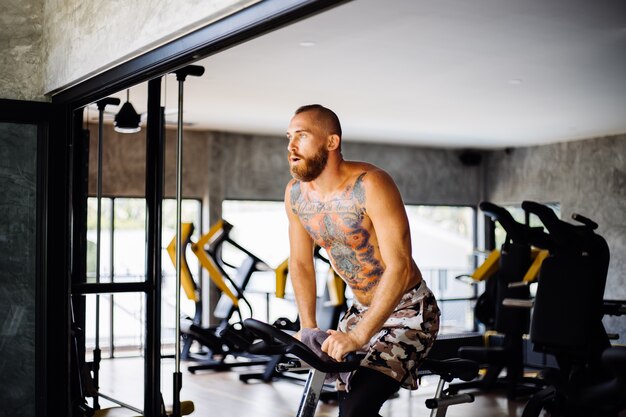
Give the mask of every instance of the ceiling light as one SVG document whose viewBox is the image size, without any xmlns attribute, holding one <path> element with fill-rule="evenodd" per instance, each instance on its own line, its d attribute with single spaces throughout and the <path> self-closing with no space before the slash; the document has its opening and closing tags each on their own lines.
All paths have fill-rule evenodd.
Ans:
<svg viewBox="0 0 626 417">
<path fill-rule="evenodd" d="M 299 43 L 299 45 L 303 47 L 311 47 L 315 46 L 315 42 L 309 41 L 304 41 Z"/>
<path fill-rule="evenodd" d="M 523 79 L 509 79 L 508 82 L 511 85 L 521 85 L 523 81 L 521 80 Z"/>
<path fill-rule="evenodd" d="M 127 90 L 127 101 L 123 105 L 120 110 L 115 117 L 114 124 L 114 130 L 120 133 L 135 133 L 141 131 L 140 120 L 140 116 L 129 101 L 129 90 Z"/>
</svg>

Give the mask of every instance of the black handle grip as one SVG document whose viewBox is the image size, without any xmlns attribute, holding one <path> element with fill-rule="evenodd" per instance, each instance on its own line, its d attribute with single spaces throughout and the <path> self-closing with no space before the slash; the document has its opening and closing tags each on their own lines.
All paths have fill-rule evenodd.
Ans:
<svg viewBox="0 0 626 417">
<path fill-rule="evenodd" d="M 253 353 L 260 353 L 264 350 L 273 354 L 286 353 L 290 353 L 298 357 L 314 368 L 326 373 L 337 372 L 345 372 L 354 370 L 359 366 L 361 359 L 358 355 L 348 354 L 343 362 L 338 362 L 331 360 L 323 360 L 313 352 L 310 348 L 300 341 L 288 334 L 268 324 L 252 318 L 244 320 L 245 327 L 264 341 L 253 344 L 250 351 L 255 350 Z M 258 345 L 258 343 L 263 343 L 263 345 Z"/>
<path fill-rule="evenodd" d="M 572 219 L 578 222 L 583 224 L 588 227 L 592 230 L 596 230 L 598 228 L 598 224 L 593 221 L 590 219 L 577 213 L 573 213 L 572 215 Z"/>
<path fill-rule="evenodd" d="M 514 243 L 526 243 L 524 229 L 526 226 L 517 222 L 507 210 L 490 202 L 483 201 L 479 204 L 479 208 L 487 215 L 495 221 L 500 223 Z"/>
</svg>

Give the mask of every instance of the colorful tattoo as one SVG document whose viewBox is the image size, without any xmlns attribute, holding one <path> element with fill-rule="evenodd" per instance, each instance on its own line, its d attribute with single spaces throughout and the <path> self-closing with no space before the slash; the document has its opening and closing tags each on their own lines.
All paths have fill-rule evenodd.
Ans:
<svg viewBox="0 0 626 417">
<path fill-rule="evenodd" d="M 335 269 L 354 291 L 368 292 L 375 287 L 384 270 L 377 247 L 372 242 L 372 237 L 364 222 L 366 218 L 365 204 L 366 200 L 365 190 L 363 186 L 363 180 L 365 172 L 358 177 L 353 186 L 349 185 L 340 193 L 328 201 L 323 201 L 312 200 L 306 192 L 302 192 L 300 181 L 294 183 L 290 192 L 290 199 L 292 210 L 300 219 L 303 225 L 317 245 L 325 248 Z"/>
</svg>

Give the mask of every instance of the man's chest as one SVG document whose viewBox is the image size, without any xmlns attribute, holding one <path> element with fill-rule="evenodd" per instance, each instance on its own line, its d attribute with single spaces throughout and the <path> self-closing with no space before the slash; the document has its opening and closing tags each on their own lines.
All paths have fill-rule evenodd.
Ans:
<svg viewBox="0 0 626 417">
<path fill-rule="evenodd" d="M 365 211 L 355 199 L 345 198 L 338 198 L 326 201 L 308 201 L 304 199 L 296 202 L 293 207 L 302 224 L 311 236 L 320 246 L 327 247 L 337 243 L 350 246 L 358 245 L 368 222 Z"/>
</svg>

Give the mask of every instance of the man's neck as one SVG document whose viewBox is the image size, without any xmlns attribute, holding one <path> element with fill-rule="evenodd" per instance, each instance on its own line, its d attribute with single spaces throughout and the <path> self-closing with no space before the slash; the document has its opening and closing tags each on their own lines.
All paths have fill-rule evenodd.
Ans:
<svg viewBox="0 0 626 417">
<path fill-rule="evenodd" d="M 328 163 L 322 172 L 312 183 L 313 188 L 318 192 L 321 198 L 324 198 L 336 192 L 338 188 L 345 180 L 345 161 L 342 159 L 337 159 L 333 161 L 329 159 Z"/>
</svg>

